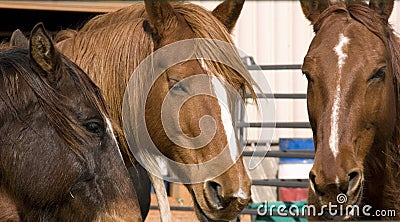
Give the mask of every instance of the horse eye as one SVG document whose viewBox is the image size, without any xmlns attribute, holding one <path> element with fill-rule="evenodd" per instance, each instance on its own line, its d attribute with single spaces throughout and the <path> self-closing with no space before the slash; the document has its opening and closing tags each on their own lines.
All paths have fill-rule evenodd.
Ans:
<svg viewBox="0 0 400 222">
<path fill-rule="evenodd" d="M 182 84 L 180 80 L 174 79 L 170 79 L 168 80 L 172 83 L 172 87 L 171 85 L 170 89 L 177 92 L 181 92 L 188 93 L 188 91 L 186 87 Z"/>
<path fill-rule="evenodd" d="M 304 71 L 302 72 L 305 77 L 306 77 L 309 82 L 313 80 L 312 79 L 309 73 Z"/>
<path fill-rule="evenodd" d="M 175 91 L 179 91 L 187 93 L 188 91 L 187 90 L 182 84 L 178 83 L 176 84 L 171 88 Z"/>
<path fill-rule="evenodd" d="M 93 122 L 89 122 L 85 124 L 84 125 L 84 126 L 86 129 L 88 131 L 95 134 L 99 134 L 99 135 L 103 134 L 104 130 L 102 125 L 100 123 L 92 121 Z"/>
<path fill-rule="evenodd" d="M 386 67 L 382 67 L 380 68 L 373 73 L 373 74 L 369 79 L 369 81 L 376 79 L 381 79 L 382 81 L 385 77 L 385 71 Z"/>
</svg>

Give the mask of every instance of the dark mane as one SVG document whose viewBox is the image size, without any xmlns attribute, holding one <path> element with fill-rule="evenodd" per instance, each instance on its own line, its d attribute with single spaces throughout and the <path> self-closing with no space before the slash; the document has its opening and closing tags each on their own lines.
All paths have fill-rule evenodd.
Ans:
<svg viewBox="0 0 400 222">
<path fill-rule="evenodd" d="M 31 124 L 23 117 L 21 117 L 17 110 L 17 107 L 31 105 L 32 99 L 37 101 L 41 109 L 45 114 L 50 122 L 57 132 L 70 146 L 73 151 L 82 157 L 82 150 L 80 147 L 85 144 L 86 132 L 76 121 L 68 117 L 66 113 L 71 112 L 65 104 L 66 97 L 55 90 L 46 83 L 31 67 L 29 55 L 27 49 L 9 49 L 0 51 L 0 81 L 4 89 L 0 91 L 0 99 L 7 105 L 1 109 L 8 109 L 8 112 L 0 112 L 26 123 L 27 127 Z M 88 77 L 84 75 L 80 68 L 64 57 L 62 59 L 63 63 L 58 67 L 61 69 L 67 69 L 76 85 L 81 89 L 82 95 L 88 99 L 98 109 L 100 113 L 105 114 L 105 106 L 101 96 L 100 91 Z"/>
<path fill-rule="evenodd" d="M 360 23 L 382 40 L 387 51 L 387 67 L 390 72 L 393 73 L 396 92 L 397 110 L 396 128 L 392 136 L 392 140 L 388 141 L 385 153 L 386 157 L 386 160 L 380 160 L 376 158 L 372 158 L 371 162 L 376 168 L 377 172 L 385 172 L 385 179 L 384 198 L 389 207 L 395 206 L 396 210 L 400 208 L 398 201 L 400 198 L 399 186 L 400 170 L 400 114 L 400 99 L 399 95 L 400 91 L 400 43 L 399 39 L 396 35 L 394 30 L 389 23 L 373 10 L 365 3 L 361 2 L 350 2 L 348 3 L 338 3 L 334 4 L 325 10 L 314 23 L 314 31 L 317 33 L 327 19 L 334 14 L 340 13 L 347 17 L 355 20 Z"/>
<path fill-rule="evenodd" d="M 111 13 L 100 15 L 89 21 L 78 33 L 73 30 L 65 30 L 57 33 L 55 40 L 62 49 L 65 40 L 73 41 L 73 47 L 86 48 L 92 43 L 100 44 L 104 47 L 97 47 L 92 50 L 87 49 L 89 56 L 85 57 L 91 57 L 94 53 L 107 55 L 117 53 L 114 51 L 123 51 L 120 56 L 124 57 L 120 62 L 129 61 L 127 65 L 121 63 L 120 67 L 129 67 L 130 72 L 134 68 L 145 58 L 155 50 L 151 38 L 151 33 L 146 32 L 147 23 L 146 19 L 144 4 L 137 3 L 130 6 Z M 207 10 L 200 6 L 189 3 L 177 2 L 172 4 L 177 13 L 182 15 L 195 34 L 197 38 L 203 38 L 220 40 L 234 45 L 229 33 L 224 25 Z M 240 74 L 227 69 L 224 65 L 210 62 L 209 65 L 216 75 L 222 75 L 221 77 L 233 85 L 242 84 L 246 87 L 253 93 L 253 86 L 254 82 L 248 82 L 242 75 L 249 75 L 240 60 L 239 54 L 233 58 L 225 58 L 233 64 L 238 64 Z M 84 58 L 79 58 L 67 49 L 62 50 L 74 60 L 87 60 Z M 224 52 L 217 52 L 212 51 L 203 53 L 213 54 L 217 57 L 226 56 Z M 140 39 L 140 44 L 132 45 L 134 41 L 130 40 L 130 35 Z M 129 51 L 135 51 L 136 58 L 129 58 Z M 114 33 L 120 33 L 121 38 L 113 39 Z M 108 48 L 110 40 L 113 41 L 112 48 Z M 108 63 L 103 67 L 107 67 L 113 63 Z M 121 78 L 116 75 L 109 78 Z M 112 58 L 116 56 L 104 56 L 110 58 Z M 237 54 L 236 49 L 231 51 Z M 106 70 L 112 73 L 116 71 Z M 95 77 L 89 71 L 89 75 Z M 205 27 L 214 27 L 212 28 L 203 28 Z M 116 98 L 122 98 L 122 95 Z M 88 70 L 92 70 L 89 66 Z"/>
</svg>

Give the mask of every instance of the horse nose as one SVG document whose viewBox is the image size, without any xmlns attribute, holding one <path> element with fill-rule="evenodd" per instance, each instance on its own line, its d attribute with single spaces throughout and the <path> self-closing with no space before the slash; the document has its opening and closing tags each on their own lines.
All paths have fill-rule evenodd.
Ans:
<svg viewBox="0 0 400 222">
<path fill-rule="evenodd" d="M 212 207 L 216 209 L 221 209 L 223 208 L 223 204 L 222 187 L 220 184 L 214 181 L 209 181 L 205 183 L 205 189 L 206 199 L 211 207 Z"/>
<path fill-rule="evenodd" d="M 314 171 L 310 171 L 309 178 L 311 188 L 317 196 L 324 196 L 326 192 L 333 193 L 331 192 L 341 193 L 349 195 L 356 194 L 358 193 L 361 187 L 362 179 L 362 173 L 361 169 L 357 168 L 352 170 L 345 176 L 336 176 L 334 182 L 326 180 L 326 181 L 318 177 L 318 176 Z"/>
<path fill-rule="evenodd" d="M 215 209 L 219 210 L 225 208 L 230 205 L 243 205 L 247 203 L 250 197 L 249 195 L 240 188 L 237 192 L 231 195 L 224 195 L 222 185 L 214 181 L 209 181 L 205 183 L 205 189 L 206 199 L 210 206 Z"/>
<path fill-rule="evenodd" d="M 360 187 L 361 187 L 362 179 L 362 172 L 359 168 L 352 170 L 348 175 L 349 180 L 348 187 L 348 191 L 346 191 L 350 194 L 355 193 L 357 193 Z"/>
<path fill-rule="evenodd" d="M 309 175 L 309 179 L 310 185 L 311 190 L 313 190 L 315 194 L 319 196 L 323 196 L 324 194 L 325 193 L 321 192 L 319 186 L 316 181 L 317 177 L 315 172 L 311 171 L 310 171 Z"/>
</svg>

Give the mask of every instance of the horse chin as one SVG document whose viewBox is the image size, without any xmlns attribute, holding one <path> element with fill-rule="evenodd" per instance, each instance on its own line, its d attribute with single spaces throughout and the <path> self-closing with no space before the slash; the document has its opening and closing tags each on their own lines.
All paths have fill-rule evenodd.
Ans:
<svg viewBox="0 0 400 222">
<path fill-rule="evenodd" d="M 339 213 L 334 215 L 328 211 L 324 211 L 322 217 L 323 220 L 346 221 L 351 220 L 358 220 L 364 215 L 360 215 L 362 212 L 358 209 L 358 212 L 347 212 L 347 210 L 345 210 L 341 212 L 337 212 Z M 359 206 L 360 210 L 363 207 L 359 205 L 362 203 L 363 193 L 363 189 L 360 189 L 356 194 L 352 195 L 352 200 L 348 201 L 345 208 L 344 209 L 348 206 Z"/>
<path fill-rule="evenodd" d="M 207 215 L 201 208 L 198 202 L 196 201 L 194 201 L 194 209 L 196 213 L 197 217 L 200 220 L 198 221 L 205 222 L 222 221 L 236 221 L 233 219 L 228 219 L 222 218 L 216 219 L 212 219 L 208 216 Z"/>
<path fill-rule="evenodd" d="M 362 207 L 364 195 L 363 196 L 364 190 L 362 184 L 356 191 L 356 192 L 351 194 L 343 205 L 339 205 L 336 201 L 338 200 L 332 196 L 329 198 L 325 198 L 318 196 L 313 192 L 309 192 L 308 206 L 315 206 L 315 212 L 312 211 L 308 217 L 309 220 L 318 220 L 316 221 L 329 220 L 339 221 L 358 220 L 362 219 L 366 216 L 362 214 L 363 205 Z M 327 207 L 337 205 L 330 212 Z M 352 207 L 350 208 L 346 208 L 349 206 L 358 206 L 358 210 Z M 346 209 L 349 211 L 348 213 Z"/>
<path fill-rule="evenodd" d="M 216 221 L 211 219 L 204 213 L 204 212 L 201 208 L 196 200 L 194 202 L 194 207 L 196 214 L 198 218 L 201 222 L 214 221 Z"/>
<path fill-rule="evenodd" d="M 193 198 L 194 209 L 196 213 L 197 217 L 201 222 L 212 221 L 231 221 L 236 219 L 235 215 L 231 218 L 233 214 L 233 210 L 230 209 L 230 207 L 222 209 L 211 209 L 205 210 L 201 207 L 202 205 L 198 202 L 197 198 Z M 212 212 L 213 215 L 209 215 L 211 214 L 206 211 Z"/>
</svg>

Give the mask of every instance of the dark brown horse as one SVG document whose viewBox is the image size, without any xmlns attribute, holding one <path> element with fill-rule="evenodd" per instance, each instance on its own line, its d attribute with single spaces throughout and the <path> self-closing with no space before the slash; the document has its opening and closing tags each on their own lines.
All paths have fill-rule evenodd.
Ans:
<svg viewBox="0 0 400 222">
<path fill-rule="evenodd" d="M 349 1 L 334 3 L 327 1 L 305 1 L 300 2 L 304 13 L 314 26 L 315 35 L 304 61 L 302 70 L 308 81 L 307 101 L 310 122 L 313 130 L 316 150 L 315 162 L 310 174 L 309 204 L 317 205 L 317 212 L 322 205 L 337 204 L 350 209 L 358 204 L 359 210 L 342 210 L 331 213 L 325 211 L 313 219 L 379 219 L 379 210 L 396 210 L 396 215 L 385 213 L 388 219 L 399 219 L 400 179 L 400 137 L 399 133 L 400 119 L 399 83 L 400 79 L 400 44 L 387 20 L 393 9 L 394 0 L 372 0 L 367 4 L 360 1 Z M 361 212 L 369 206 L 373 207 L 366 212 Z"/>
<path fill-rule="evenodd" d="M 122 127 L 122 116 L 121 112 L 126 85 L 129 79 L 141 62 L 155 51 L 178 41 L 197 38 L 205 38 L 219 40 L 234 46 L 230 35 L 242 8 L 244 1 L 224 1 L 212 12 L 194 4 L 178 2 L 154 1 L 149 0 L 142 4 L 135 4 L 112 13 L 99 16 L 91 20 L 78 31 L 64 31 L 57 34 L 58 47 L 70 58 L 82 67 L 103 90 L 113 121 Z M 162 124 L 162 102 L 170 90 L 172 98 L 178 99 L 182 96 L 194 94 L 197 86 L 211 91 L 221 86 L 218 79 L 222 79 L 238 91 L 250 87 L 248 71 L 238 72 L 227 66 L 219 63 L 194 59 L 170 66 L 155 82 L 146 100 L 145 115 L 148 131 L 154 143 L 162 153 L 170 159 L 179 163 L 188 164 L 204 163 L 215 157 L 227 147 L 232 151 L 224 159 L 230 161 L 233 157 L 235 164 L 206 181 L 186 185 L 193 198 L 197 214 L 201 220 L 231 220 L 237 215 L 250 199 L 250 181 L 242 161 L 233 128 L 229 110 L 221 106 L 218 99 L 205 95 L 198 95 L 188 100 L 180 109 L 179 118 L 180 131 L 172 132 L 172 137 L 181 139 L 185 136 L 195 138 L 201 134 L 204 128 L 199 123 L 203 116 L 213 117 L 215 123 L 215 135 L 209 143 L 199 149 L 186 149 L 172 141 Z M 145 92 L 141 91 L 144 84 L 152 81 L 150 74 L 144 73 L 132 77 L 137 86 L 132 88 L 132 102 L 139 102 Z M 238 65 L 245 70 L 235 49 L 234 53 L 219 53 Z M 209 75 L 201 80 L 189 82 L 185 85 L 181 80 L 205 73 Z M 118 137 L 121 144 L 128 150 L 122 131 L 119 131 Z M 182 53 L 172 50 L 170 56 L 166 56 L 167 60 Z M 216 53 L 224 48 L 213 48 L 209 53 Z M 207 170 L 210 174 L 218 172 L 218 168 Z M 147 149 L 147 147 L 130 147 L 134 149 Z M 230 139 L 227 130 L 234 133 Z M 102 69 L 106 74 L 99 75 Z M 156 67 L 164 66 L 159 62 Z M 171 115 L 171 120 L 176 117 Z M 143 117 L 137 114 L 137 118 Z"/>
<path fill-rule="evenodd" d="M 0 221 L 142 221 L 133 187 L 119 151 L 100 91 L 85 73 L 76 65 L 56 50 L 43 25 L 39 24 L 32 30 L 28 48 L 11 47 L 0 51 L 0 215 Z"/>
</svg>

